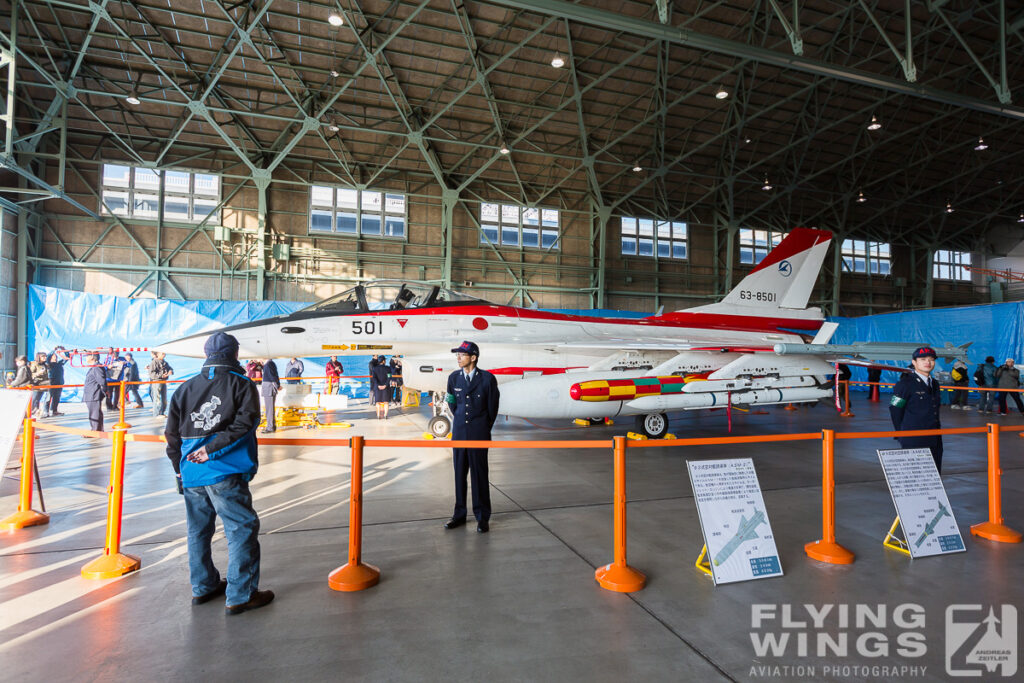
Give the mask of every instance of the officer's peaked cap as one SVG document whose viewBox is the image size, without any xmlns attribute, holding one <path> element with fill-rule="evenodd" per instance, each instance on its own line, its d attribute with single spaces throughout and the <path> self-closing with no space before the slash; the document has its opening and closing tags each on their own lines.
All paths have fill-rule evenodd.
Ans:
<svg viewBox="0 0 1024 683">
<path fill-rule="evenodd" d="M 461 345 L 455 348 L 451 349 L 451 353 L 466 353 L 466 354 L 479 356 L 480 354 L 479 347 L 474 342 L 468 341 L 463 341 Z"/>
<path fill-rule="evenodd" d="M 936 352 L 930 347 L 925 346 L 917 349 L 913 352 L 912 357 L 915 360 L 919 358 L 926 357 L 937 358 Z"/>
</svg>

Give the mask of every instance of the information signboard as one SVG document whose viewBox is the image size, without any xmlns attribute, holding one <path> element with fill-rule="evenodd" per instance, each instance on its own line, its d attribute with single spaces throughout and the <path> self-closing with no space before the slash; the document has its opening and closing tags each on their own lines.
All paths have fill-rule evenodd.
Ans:
<svg viewBox="0 0 1024 683">
<path fill-rule="evenodd" d="M 714 584 L 727 583 L 783 575 L 782 570 L 763 498 L 752 458 L 687 462 Z"/>
<path fill-rule="evenodd" d="M 908 550 L 912 558 L 965 551 L 965 547 L 940 477 L 929 449 L 898 449 L 877 451 L 896 510 L 900 520 Z"/>
<path fill-rule="evenodd" d="M 14 445 L 25 418 L 28 405 L 31 399 L 31 392 L 22 390 L 0 389 L 0 460 L 3 464 L 0 474 L 5 472 L 9 464 Z"/>
</svg>

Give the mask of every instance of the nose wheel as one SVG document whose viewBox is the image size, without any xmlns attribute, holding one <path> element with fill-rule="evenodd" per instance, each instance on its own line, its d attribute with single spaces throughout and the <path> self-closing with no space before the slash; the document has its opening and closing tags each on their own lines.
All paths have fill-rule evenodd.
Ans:
<svg viewBox="0 0 1024 683">
<path fill-rule="evenodd" d="M 428 430 L 435 438 L 442 438 L 448 435 L 451 430 L 451 422 L 446 416 L 440 415 L 431 418 L 428 424 Z"/>
<path fill-rule="evenodd" d="M 649 414 L 636 416 L 635 421 L 635 430 L 651 439 L 661 439 L 668 433 L 669 421 L 666 413 L 653 413 Z"/>
</svg>

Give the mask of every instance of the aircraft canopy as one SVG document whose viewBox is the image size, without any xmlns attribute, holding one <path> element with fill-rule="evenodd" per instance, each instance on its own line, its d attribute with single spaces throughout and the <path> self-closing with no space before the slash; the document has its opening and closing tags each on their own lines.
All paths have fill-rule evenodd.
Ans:
<svg viewBox="0 0 1024 683">
<path fill-rule="evenodd" d="M 311 305 L 299 312 L 342 313 L 355 313 L 371 311 L 415 309 L 439 306 L 467 304 L 487 304 L 485 301 L 431 284 L 416 282 L 406 282 L 394 280 L 377 280 L 364 285 L 358 285 L 334 296 Z"/>
</svg>

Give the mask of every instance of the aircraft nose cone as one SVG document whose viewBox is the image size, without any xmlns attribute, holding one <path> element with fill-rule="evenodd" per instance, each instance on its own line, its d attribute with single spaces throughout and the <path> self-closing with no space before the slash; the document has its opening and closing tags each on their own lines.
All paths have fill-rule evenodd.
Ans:
<svg viewBox="0 0 1024 683">
<path fill-rule="evenodd" d="M 168 342 L 151 348 L 151 350 L 162 352 L 169 355 L 197 358 L 205 358 L 204 346 L 205 342 L 209 335 L 196 335 Z"/>
</svg>

